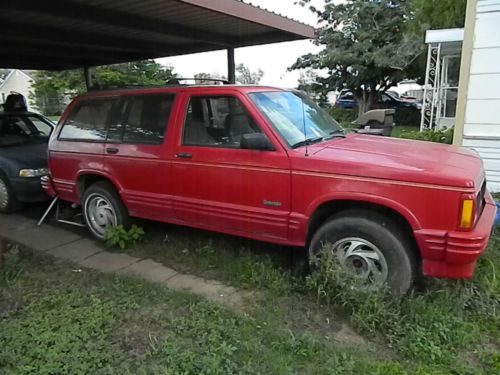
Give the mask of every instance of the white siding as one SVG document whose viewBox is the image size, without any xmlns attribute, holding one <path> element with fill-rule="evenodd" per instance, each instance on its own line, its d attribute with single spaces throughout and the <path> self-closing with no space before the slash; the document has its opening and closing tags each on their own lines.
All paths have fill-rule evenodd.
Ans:
<svg viewBox="0 0 500 375">
<path fill-rule="evenodd" d="M 5 99 L 12 91 L 17 92 L 21 94 L 25 97 L 27 102 L 29 103 L 29 96 L 32 89 L 32 79 L 27 75 L 23 72 L 19 70 L 13 70 L 8 76 L 5 81 L 0 87 L 0 100 L 2 104 Z M 37 109 L 30 106 L 29 110 L 35 110 Z"/>
<path fill-rule="evenodd" d="M 500 1 L 498 0 L 478 0 L 478 6 L 477 11 L 478 13 L 483 12 L 485 12 L 500 11 Z"/>
<path fill-rule="evenodd" d="M 477 16 L 475 26 L 470 75 L 465 116 L 463 145 L 475 149 L 482 157 L 486 171 L 489 189 L 493 191 L 500 191 L 500 0 L 479 0 L 477 6 Z"/>
</svg>

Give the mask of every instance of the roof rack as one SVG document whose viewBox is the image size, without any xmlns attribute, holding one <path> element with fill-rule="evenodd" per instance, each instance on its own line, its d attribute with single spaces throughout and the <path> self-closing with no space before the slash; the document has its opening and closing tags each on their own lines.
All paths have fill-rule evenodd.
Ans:
<svg viewBox="0 0 500 375">
<path fill-rule="evenodd" d="M 222 84 L 231 84 L 228 80 L 216 78 L 188 78 L 178 77 L 174 77 L 166 81 L 166 85 L 182 85 L 180 81 L 192 80 L 197 81 L 218 82 Z"/>
</svg>

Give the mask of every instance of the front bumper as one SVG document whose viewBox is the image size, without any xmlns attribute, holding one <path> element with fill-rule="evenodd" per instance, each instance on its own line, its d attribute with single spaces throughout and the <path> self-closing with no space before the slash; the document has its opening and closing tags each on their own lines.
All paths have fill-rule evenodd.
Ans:
<svg viewBox="0 0 500 375">
<path fill-rule="evenodd" d="M 15 196 L 21 202 L 39 202 L 48 200 L 48 197 L 43 190 L 41 184 L 41 177 L 11 177 L 9 180 L 10 183 Z"/>
<path fill-rule="evenodd" d="M 489 194 L 485 195 L 485 204 L 482 213 L 473 230 L 468 232 L 431 230 L 418 230 L 414 232 L 422 257 L 422 262 L 423 274 L 427 276 L 446 278 L 472 278 L 475 265 L 477 260 L 486 248 L 493 228 L 496 212 L 496 207 L 495 203 Z"/>
</svg>

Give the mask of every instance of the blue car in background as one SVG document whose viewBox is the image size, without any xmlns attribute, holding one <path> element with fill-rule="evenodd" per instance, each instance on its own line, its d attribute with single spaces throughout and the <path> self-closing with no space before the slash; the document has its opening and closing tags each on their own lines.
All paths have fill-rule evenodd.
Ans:
<svg viewBox="0 0 500 375">
<path fill-rule="evenodd" d="M 335 106 L 341 109 L 353 109 L 358 107 L 358 103 L 351 92 L 346 92 L 342 93 L 341 91 L 341 93 L 336 101 Z"/>
</svg>

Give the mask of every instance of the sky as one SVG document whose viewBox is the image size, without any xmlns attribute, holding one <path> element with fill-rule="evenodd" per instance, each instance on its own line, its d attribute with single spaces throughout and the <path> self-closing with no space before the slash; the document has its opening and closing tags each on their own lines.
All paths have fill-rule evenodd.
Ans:
<svg viewBox="0 0 500 375">
<path fill-rule="evenodd" d="M 282 87 L 297 87 L 299 71 L 288 72 L 287 69 L 303 54 L 319 52 L 320 48 L 308 40 L 297 41 L 258 46 L 239 48 L 235 50 L 235 64 L 243 63 L 253 71 L 262 69 L 264 73 L 260 84 Z M 173 66 L 175 73 L 182 77 L 192 77 L 197 73 L 216 73 L 227 76 L 227 59 L 226 50 L 157 59 L 159 63 Z M 295 0 L 245 0 L 245 1 L 277 13 L 313 26 L 317 26 L 317 17 L 306 8 L 294 4 Z M 323 3 L 319 0 L 316 0 L 315 3 Z"/>
</svg>

